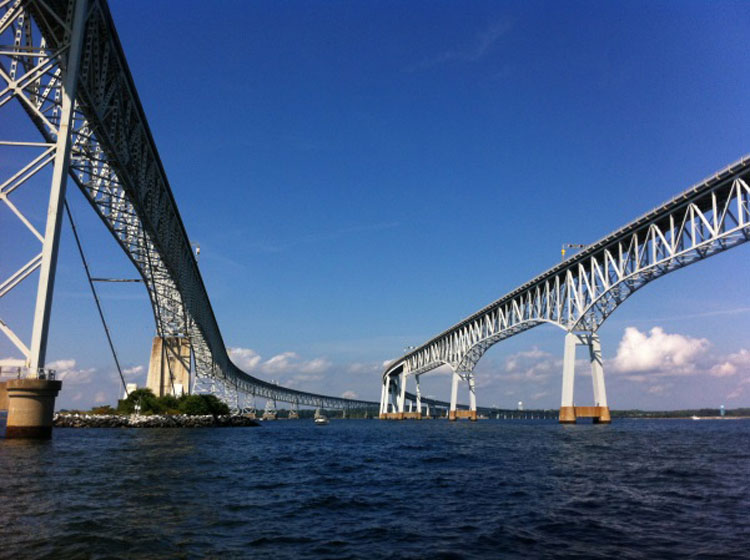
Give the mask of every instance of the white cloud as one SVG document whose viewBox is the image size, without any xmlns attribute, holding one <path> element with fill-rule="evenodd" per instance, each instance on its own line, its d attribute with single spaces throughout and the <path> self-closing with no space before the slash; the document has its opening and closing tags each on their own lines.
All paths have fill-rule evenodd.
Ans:
<svg viewBox="0 0 750 560">
<path fill-rule="evenodd" d="M 280 376 L 287 373 L 300 372 L 306 374 L 316 374 L 324 372 L 332 366 L 331 362 L 321 356 L 310 360 L 302 360 L 297 353 L 289 351 L 278 354 L 265 361 L 256 351 L 248 348 L 229 348 L 228 352 L 233 362 L 241 369 L 248 372 L 260 372 L 264 374 Z"/>
<path fill-rule="evenodd" d="M 143 365 L 137 365 L 139 366 L 135 366 L 128 368 L 123 369 L 122 372 L 124 376 L 135 376 L 141 374 L 145 369 Z"/>
<path fill-rule="evenodd" d="M 299 358 L 297 354 L 293 352 L 284 352 L 284 353 L 274 356 L 262 364 L 261 368 L 263 372 L 268 374 L 283 373 L 288 371 L 291 369 L 293 362 Z"/>
<path fill-rule="evenodd" d="M 228 351 L 230 358 L 241 370 L 250 371 L 255 369 L 262 359 L 254 350 L 246 348 L 229 348 Z"/>
<path fill-rule="evenodd" d="M 387 365 L 382 365 L 378 363 L 367 363 L 356 362 L 350 363 L 347 367 L 347 372 L 353 374 L 367 374 L 380 373 L 384 370 Z"/>
<path fill-rule="evenodd" d="M 81 385 L 92 383 L 95 379 L 96 368 L 76 369 L 76 360 L 72 359 L 62 359 L 53 361 L 47 364 L 46 368 L 55 371 L 56 379 L 64 381 L 66 384 Z"/>
<path fill-rule="evenodd" d="M 355 392 L 350 390 L 347 390 L 341 394 L 341 398 L 353 399 L 357 399 L 359 395 Z"/>
<path fill-rule="evenodd" d="M 316 358 L 307 362 L 303 362 L 299 368 L 299 370 L 305 373 L 316 373 L 321 372 L 327 370 L 331 366 L 330 362 L 323 358 Z"/>
<path fill-rule="evenodd" d="M 666 384 L 659 384 L 650 386 L 647 390 L 647 393 L 655 395 L 664 396 L 668 394 L 669 390 L 673 386 L 670 382 Z"/>
<path fill-rule="evenodd" d="M 507 357 L 504 364 L 502 373 L 495 374 L 495 376 L 508 381 L 545 381 L 555 374 L 559 374 L 562 370 L 562 360 L 558 357 L 556 357 L 535 347 L 527 351 L 522 351 Z M 582 371 L 579 367 L 577 371 Z"/>
<path fill-rule="evenodd" d="M 643 333 L 634 327 L 627 327 L 618 347 L 617 355 L 611 362 L 612 369 L 617 372 L 634 374 L 649 373 L 668 375 L 688 375 L 697 373 L 699 360 L 705 355 L 710 346 L 709 340 L 702 338 L 694 338 L 678 334 L 668 334 L 660 327 L 654 327 L 647 333 Z"/>
<path fill-rule="evenodd" d="M 76 359 L 61 359 L 63 360 L 58 360 L 48 363 L 46 367 L 49 369 L 52 369 L 59 373 L 60 372 L 64 372 L 72 370 L 76 364 Z"/>
<path fill-rule="evenodd" d="M 744 395 L 745 390 L 745 386 L 750 384 L 750 375 L 746 373 L 746 377 L 740 381 L 737 387 L 727 395 L 726 399 L 736 399 Z"/>
<path fill-rule="evenodd" d="M 100 391 L 96 393 L 95 398 L 95 402 L 99 404 L 100 403 L 105 403 L 109 400 L 107 396 L 103 391 Z"/>
<path fill-rule="evenodd" d="M 731 354 L 721 363 L 714 365 L 709 371 L 710 375 L 717 377 L 725 377 L 734 375 L 741 370 L 746 371 L 750 370 L 750 351 L 742 349 L 739 352 Z"/>
<path fill-rule="evenodd" d="M 18 367 L 23 367 L 25 364 L 25 360 L 18 358 L 4 358 L 0 360 L 0 367 L 11 367 L 9 368 Z"/>
</svg>

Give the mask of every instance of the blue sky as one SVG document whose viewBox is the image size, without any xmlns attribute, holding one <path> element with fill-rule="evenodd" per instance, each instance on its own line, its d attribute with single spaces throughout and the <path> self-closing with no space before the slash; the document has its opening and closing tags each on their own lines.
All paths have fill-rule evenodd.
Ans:
<svg viewBox="0 0 750 560">
<path fill-rule="evenodd" d="M 111 1 L 111 11 L 189 236 L 201 245 L 200 266 L 227 345 L 252 373 L 296 388 L 378 399 L 381 365 L 558 262 L 561 243 L 591 243 L 750 151 L 746 33 L 750 10 L 744 2 L 218 2 L 207 10 L 204 2 Z M 750 247 L 743 246 L 652 283 L 621 307 L 601 328 L 610 404 L 615 408 L 676 408 L 696 406 L 750 406 L 749 301 L 745 289 Z M 69 374 L 61 406 L 84 406 L 115 399 L 117 384 L 69 231 L 63 240 L 49 356 Z M 563 331 L 541 327 L 491 348 L 477 369 L 480 404 L 559 407 Z M 102 291 L 120 354 L 135 381 L 144 382 L 154 323 L 142 286 L 103 286 Z M 94 270 L 101 275 L 132 276 L 134 272 L 77 191 L 69 193 Z M 440 373 L 422 378 L 427 393 L 446 398 L 450 380 Z M 2 302 L 1 315 L 24 325 L 28 305 Z M 576 401 L 585 404 L 593 398 L 585 375 L 576 387 Z M 2 249 L 20 262 L 31 244 L 13 242 Z M 0 358 L 12 357 L 12 347 L 1 341 Z M 1 209 L 3 232 L 13 217 Z M 6 120 L 3 135 L 17 124 Z"/>
</svg>

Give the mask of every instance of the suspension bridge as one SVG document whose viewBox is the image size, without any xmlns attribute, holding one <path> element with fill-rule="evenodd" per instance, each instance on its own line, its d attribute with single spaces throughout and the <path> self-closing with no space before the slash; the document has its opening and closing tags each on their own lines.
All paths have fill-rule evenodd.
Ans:
<svg viewBox="0 0 750 560">
<path fill-rule="evenodd" d="M 0 283 L 0 299 L 13 297 L 19 285 L 38 279 L 34 305 L 29 307 L 32 334 L 26 341 L 12 321 L 0 317 L 0 330 L 24 358 L 17 378 L 5 383 L 9 406 L 7 437 L 49 437 L 55 398 L 62 385 L 45 366 L 50 314 L 67 185 L 72 180 L 132 263 L 148 293 L 156 326 L 147 381 L 158 395 L 188 391 L 211 392 L 234 404 L 243 395 L 319 408 L 363 408 L 378 411 L 383 418 L 422 417 L 425 405 L 448 408 L 450 418 L 477 418 L 473 369 L 491 345 L 542 323 L 555 324 L 566 333 L 560 421 L 570 422 L 585 415 L 606 422 L 609 416 L 597 329 L 616 307 L 646 283 L 676 269 L 742 243 L 748 239 L 748 159 L 736 163 L 501 298 L 393 362 L 382 375 L 381 402 L 340 398 L 285 388 L 242 372 L 230 359 L 133 80 L 106 0 L 0 0 L 0 122 L 15 122 L 8 112 L 18 110 L 38 134 L 34 140 L 3 127 L 0 150 L 23 150 L 24 159 L 0 178 L 0 200 L 39 243 L 39 250 Z M 594 383 L 594 407 L 573 407 L 574 352 L 577 344 L 589 347 Z M 421 398 L 419 377 L 446 363 L 453 371 L 450 404 Z M 14 201 L 16 190 L 33 188 L 45 180 L 50 189 L 45 223 L 42 229 Z M 469 406 L 457 404 L 458 384 L 468 382 Z M 409 379 L 415 380 L 415 393 L 406 392 Z"/>
</svg>

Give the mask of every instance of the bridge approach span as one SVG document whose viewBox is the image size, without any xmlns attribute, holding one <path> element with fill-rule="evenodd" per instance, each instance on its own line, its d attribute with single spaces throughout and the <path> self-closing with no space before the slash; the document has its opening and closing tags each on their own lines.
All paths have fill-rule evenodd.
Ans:
<svg viewBox="0 0 750 560">
<path fill-rule="evenodd" d="M 468 317 L 391 363 L 383 373 L 381 414 L 404 410 L 406 377 L 413 376 L 418 384 L 420 375 L 446 364 L 453 368 L 452 406 L 455 410 L 456 381 L 461 377 L 469 382 L 470 398 L 474 402 L 473 369 L 487 350 L 500 341 L 543 323 L 554 324 L 567 332 L 563 390 L 563 406 L 572 406 L 572 361 L 576 345 L 586 345 L 590 348 L 597 406 L 607 406 L 597 330 L 615 309 L 644 285 L 673 271 L 746 242 L 750 236 L 750 157 L 745 157 L 607 236 Z"/>
<path fill-rule="evenodd" d="M 228 399 L 237 392 L 285 402 L 329 408 L 377 407 L 377 403 L 326 396 L 283 388 L 243 372 L 230 360 L 187 234 L 154 141 L 107 4 L 105 0 L 0 0 L 0 109 L 15 99 L 43 137 L 43 143 L 3 138 L 1 146 L 23 147 L 37 153 L 7 181 L 0 180 L 0 196 L 44 245 L 44 249 L 1 286 L 0 297 L 39 268 L 50 289 L 40 287 L 42 306 L 38 300 L 30 348 L 1 320 L 2 330 L 25 356 L 29 370 L 34 374 L 44 367 L 47 327 L 59 233 L 60 211 L 64 197 L 66 177 L 70 176 L 136 267 L 148 291 L 159 337 L 187 339 L 194 355 L 196 380 Z M 43 169 L 53 167 L 52 191 L 61 194 L 56 225 L 43 237 L 9 200 L 8 195 Z"/>
</svg>

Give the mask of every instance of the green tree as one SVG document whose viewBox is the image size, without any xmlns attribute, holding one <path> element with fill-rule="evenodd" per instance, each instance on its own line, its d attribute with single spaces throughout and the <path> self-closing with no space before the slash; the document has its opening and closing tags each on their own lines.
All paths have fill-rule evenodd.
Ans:
<svg viewBox="0 0 750 560">
<path fill-rule="evenodd" d="M 229 407 L 215 396 L 206 394 L 192 395 L 183 397 L 179 403 L 179 409 L 183 414 L 192 415 L 211 415 L 215 416 L 229 414 Z"/>
<path fill-rule="evenodd" d="M 209 409 L 211 414 L 215 416 L 220 415 L 226 415 L 230 413 L 229 406 L 214 395 L 210 394 L 205 394 L 201 396 L 205 401 Z"/>
<path fill-rule="evenodd" d="M 118 412 L 129 414 L 135 413 L 136 405 L 140 405 L 140 414 L 157 414 L 163 412 L 165 409 L 149 388 L 139 388 L 129 394 L 127 398 L 118 402 Z"/>
<path fill-rule="evenodd" d="M 172 395 L 165 395 L 157 399 L 159 405 L 162 409 L 168 413 L 174 414 L 179 411 L 180 401 L 178 398 Z"/>
<path fill-rule="evenodd" d="M 179 406 L 179 411 L 184 414 L 191 415 L 205 415 L 212 414 L 206 402 L 202 397 L 202 395 L 189 395 L 180 400 Z"/>
</svg>

